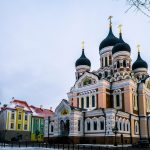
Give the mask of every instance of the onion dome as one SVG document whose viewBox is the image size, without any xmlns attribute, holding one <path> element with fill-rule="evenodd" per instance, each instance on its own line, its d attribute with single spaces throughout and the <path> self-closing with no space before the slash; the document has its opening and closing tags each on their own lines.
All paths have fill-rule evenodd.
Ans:
<svg viewBox="0 0 150 150">
<path fill-rule="evenodd" d="M 113 54 L 120 51 L 126 51 L 130 53 L 131 51 L 131 50 L 130 46 L 126 43 L 124 41 L 122 37 L 121 26 L 120 24 L 119 26 L 120 30 L 119 37 L 119 42 L 114 46 L 112 50 L 112 54 Z"/>
<path fill-rule="evenodd" d="M 139 49 L 138 50 L 138 55 L 137 60 L 133 63 L 132 67 L 132 71 L 133 70 L 140 68 L 144 68 L 148 69 L 148 65 L 146 61 L 145 61 L 141 58 Z M 139 44 L 138 47 L 139 48 Z"/>
<path fill-rule="evenodd" d="M 101 42 L 99 47 L 99 51 L 105 47 L 109 46 L 113 46 L 117 44 L 119 40 L 117 37 L 115 37 L 112 31 L 112 25 L 111 20 L 112 16 L 110 16 L 109 19 L 110 19 L 110 23 L 109 32 L 106 38 Z"/>
<path fill-rule="evenodd" d="M 84 45 L 83 45 L 82 49 L 82 53 L 80 58 L 78 59 L 77 60 L 75 64 L 76 68 L 78 66 L 85 65 L 91 67 L 91 63 L 89 59 L 85 56 L 84 49 Z M 83 44 L 85 43 L 81 43 Z"/>
</svg>

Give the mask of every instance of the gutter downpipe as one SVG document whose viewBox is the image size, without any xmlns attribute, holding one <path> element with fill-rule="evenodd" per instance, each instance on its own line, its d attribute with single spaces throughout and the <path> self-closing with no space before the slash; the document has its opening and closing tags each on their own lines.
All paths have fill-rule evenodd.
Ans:
<svg viewBox="0 0 150 150">
<path fill-rule="evenodd" d="M 150 134 L 149 131 L 150 133 L 149 126 L 149 120 L 150 118 L 147 114 L 147 126 L 148 136 L 148 140 L 149 142 Z"/>
<path fill-rule="evenodd" d="M 104 144 L 106 144 L 106 117 L 105 108 L 102 108 L 102 111 L 104 115 L 105 119 L 105 135 Z"/>
<path fill-rule="evenodd" d="M 130 144 L 134 143 L 133 142 L 132 136 L 132 132 L 131 121 L 131 115 L 132 115 L 131 113 L 129 118 L 130 120 Z"/>
<path fill-rule="evenodd" d="M 138 110 L 139 122 L 139 129 L 140 137 L 140 141 L 142 139 L 141 136 L 141 132 L 140 123 L 141 117 L 140 119 L 139 106 L 139 95 L 138 91 L 140 83 L 138 81 L 137 86 L 137 94 L 138 106 Z"/>
</svg>

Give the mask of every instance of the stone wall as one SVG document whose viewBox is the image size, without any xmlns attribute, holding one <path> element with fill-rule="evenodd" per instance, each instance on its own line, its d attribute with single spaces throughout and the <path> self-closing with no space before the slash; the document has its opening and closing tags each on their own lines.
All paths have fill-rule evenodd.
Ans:
<svg viewBox="0 0 150 150">
<path fill-rule="evenodd" d="M 31 133 L 28 131 L 18 131 L 4 130 L 6 131 L 2 130 L 0 132 L 0 140 L 3 140 L 10 141 L 14 138 L 18 137 L 19 136 L 20 137 L 20 141 L 30 141 L 31 139 Z"/>
</svg>

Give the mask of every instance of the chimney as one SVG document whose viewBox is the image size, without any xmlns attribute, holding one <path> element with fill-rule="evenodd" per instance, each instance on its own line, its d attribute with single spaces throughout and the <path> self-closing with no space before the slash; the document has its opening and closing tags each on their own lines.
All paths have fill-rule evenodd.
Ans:
<svg viewBox="0 0 150 150">
<path fill-rule="evenodd" d="M 40 109 L 43 109 L 43 105 L 40 105 Z"/>
<path fill-rule="evenodd" d="M 52 107 L 50 107 L 50 111 L 52 111 Z"/>
</svg>

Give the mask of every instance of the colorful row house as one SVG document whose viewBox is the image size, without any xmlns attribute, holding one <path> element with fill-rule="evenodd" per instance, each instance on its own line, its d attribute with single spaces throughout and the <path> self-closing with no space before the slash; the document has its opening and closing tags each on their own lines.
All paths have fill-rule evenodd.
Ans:
<svg viewBox="0 0 150 150">
<path fill-rule="evenodd" d="M 45 109 L 41 108 L 38 108 L 33 106 L 29 106 L 26 101 L 18 100 L 17 100 L 13 98 L 11 102 L 7 105 L 5 105 L 1 108 L 0 115 L 0 140 L 11 141 L 28 141 L 32 140 L 33 141 L 37 140 L 38 141 L 42 141 L 44 136 L 43 134 L 44 132 L 44 119 L 45 115 L 50 115 L 52 114 L 52 110 Z"/>
<path fill-rule="evenodd" d="M 30 106 L 30 108 L 32 111 L 33 112 L 32 116 L 31 125 L 32 123 L 31 128 L 31 141 L 43 141 L 44 139 L 44 119 L 52 115 L 53 113 L 50 108 L 50 110 L 46 109 L 43 109 L 42 106 L 39 108 L 34 106 Z"/>
</svg>

